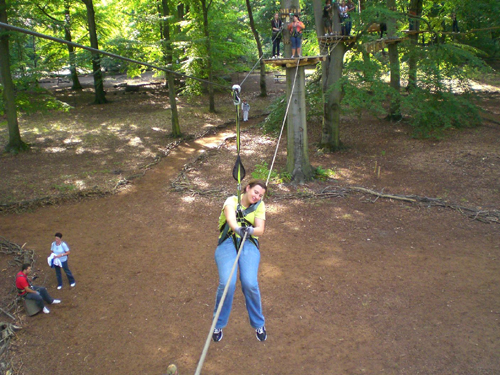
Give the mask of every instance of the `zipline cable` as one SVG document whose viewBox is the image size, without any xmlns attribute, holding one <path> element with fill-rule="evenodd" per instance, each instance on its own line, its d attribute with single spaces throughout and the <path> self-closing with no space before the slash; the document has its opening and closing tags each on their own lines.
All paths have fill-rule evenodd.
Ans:
<svg viewBox="0 0 500 375">
<path fill-rule="evenodd" d="M 237 252 L 237 256 L 230 273 L 228 280 L 224 289 L 223 294 L 220 301 L 216 312 L 208 335 L 196 370 L 195 375 L 200 375 L 202 367 L 211 342 L 211 337 L 223 306 L 230 284 L 232 278 L 236 268 L 240 256 L 242 252 L 243 246 L 246 240 L 247 232 L 245 233 L 238 251 Z"/>
<path fill-rule="evenodd" d="M 268 185 L 271 175 L 271 174 L 275 161 L 279 147 L 280 142 L 284 128 L 285 123 L 287 118 L 289 109 L 293 94 L 297 76 L 300 60 L 297 60 L 297 64 L 296 68 L 295 75 L 290 94 L 282 126 L 280 132 L 275 151 L 270 168 L 269 169 L 269 173 L 266 182 L 266 186 Z"/>
<path fill-rule="evenodd" d="M 104 55 L 123 60 L 129 62 L 153 68 L 161 71 L 168 72 L 172 73 L 179 76 L 191 79 L 213 85 L 221 87 L 225 89 L 230 90 L 229 86 L 224 85 L 214 82 L 175 71 L 170 69 L 159 67 L 155 65 L 148 63 L 132 59 L 98 49 L 71 42 L 65 40 L 18 27 L 8 24 L 0 22 L 0 32 L 2 28 L 7 29 L 31 35 L 37 37 L 53 41 L 64 44 L 70 45 L 74 47 L 80 48 Z"/>
</svg>

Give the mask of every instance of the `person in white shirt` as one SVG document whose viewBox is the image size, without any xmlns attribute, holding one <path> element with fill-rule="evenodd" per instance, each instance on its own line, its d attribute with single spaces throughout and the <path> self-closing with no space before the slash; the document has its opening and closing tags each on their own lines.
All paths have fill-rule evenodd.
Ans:
<svg viewBox="0 0 500 375">
<path fill-rule="evenodd" d="M 242 108 L 243 114 L 243 120 L 244 122 L 248 121 L 248 117 L 250 108 L 250 106 L 246 100 L 243 100 Z"/>
<path fill-rule="evenodd" d="M 55 255 L 54 258 L 59 259 L 61 263 L 62 267 L 54 266 L 56 273 L 57 280 L 58 284 L 57 289 L 62 289 L 63 284 L 62 281 L 62 277 L 61 268 L 63 268 L 65 272 L 71 287 L 74 287 L 76 284 L 75 280 L 69 268 L 68 263 L 68 255 L 70 254 L 70 250 L 67 244 L 62 241 L 62 234 L 58 232 L 55 235 L 55 240 L 51 246 L 51 252 Z"/>
</svg>

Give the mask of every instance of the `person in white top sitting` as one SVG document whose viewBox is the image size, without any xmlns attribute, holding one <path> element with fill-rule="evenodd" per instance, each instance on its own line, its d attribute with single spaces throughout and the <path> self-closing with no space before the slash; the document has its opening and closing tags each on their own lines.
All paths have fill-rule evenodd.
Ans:
<svg viewBox="0 0 500 375">
<path fill-rule="evenodd" d="M 70 254 L 70 250 L 67 244 L 62 241 L 62 234 L 58 232 L 55 235 L 55 240 L 51 246 L 51 252 L 56 255 L 54 257 L 59 259 L 63 267 L 54 266 L 56 273 L 57 280 L 58 284 L 57 289 L 62 289 L 63 284 L 62 281 L 62 277 L 61 268 L 63 268 L 65 272 L 71 287 L 74 287 L 76 284 L 75 280 L 69 268 L 68 263 L 68 255 Z"/>
</svg>

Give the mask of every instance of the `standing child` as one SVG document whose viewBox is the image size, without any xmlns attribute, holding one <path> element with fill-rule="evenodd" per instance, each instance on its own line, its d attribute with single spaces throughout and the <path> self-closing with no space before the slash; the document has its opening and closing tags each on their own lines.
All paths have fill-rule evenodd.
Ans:
<svg viewBox="0 0 500 375">
<path fill-rule="evenodd" d="M 248 117 L 250 108 L 250 106 L 247 102 L 246 100 L 243 100 L 242 108 L 243 114 L 243 121 L 246 122 L 248 121 Z"/>
</svg>

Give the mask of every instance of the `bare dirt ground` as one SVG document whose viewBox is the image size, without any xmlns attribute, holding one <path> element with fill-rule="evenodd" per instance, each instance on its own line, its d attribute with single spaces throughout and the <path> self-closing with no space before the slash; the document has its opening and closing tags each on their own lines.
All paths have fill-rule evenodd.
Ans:
<svg viewBox="0 0 500 375">
<path fill-rule="evenodd" d="M 433 197 L 484 211 L 499 209 L 500 156 L 499 93 L 489 92 L 482 95 L 481 103 L 491 120 L 479 128 L 448 132 L 442 141 L 412 139 L 405 123 L 391 124 L 371 118 L 344 120 L 341 132 L 346 150 L 328 155 L 315 147 L 321 133 L 318 125 L 309 126 L 311 164 L 336 171 L 334 178 L 301 186 L 273 185 L 267 200 L 267 230 L 261 241 L 260 284 L 269 339 L 259 343 L 248 323 L 243 296 L 237 291 L 230 321 L 221 342 L 211 344 L 202 374 L 500 374 L 500 283 L 500 226 L 470 219 L 456 211 L 357 194 L 325 199 L 305 197 L 328 187 L 360 186 L 387 193 Z M 68 114 L 46 114 L 47 126 L 23 134 L 36 148 L 31 154 L 1 157 L 2 203 L 60 194 L 62 183 L 77 189 L 96 186 L 103 191 L 116 185 L 120 178 L 145 173 L 116 194 L 100 198 L 73 201 L 0 216 L 0 236 L 37 251 L 39 258 L 35 268 L 51 294 L 63 301 L 49 313 L 27 318 L 21 310 L 18 316 L 23 327 L 9 349 L 17 374 L 161 374 L 169 363 L 176 363 L 182 375 L 194 372 L 209 330 L 218 278 L 213 256 L 218 232 L 216 223 L 225 196 L 236 189 L 230 173 L 235 159 L 234 128 L 230 125 L 202 138 L 185 141 L 148 170 L 142 169 L 168 146 L 167 130 L 160 120 L 165 114 L 168 100 L 153 92 L 130 97 L 116 90 L 115 102 L 106 106 L 80 105 L 80 98 L 74 99 L 75 109 Z M 276 139 L 263 135 L 256 126 L 268 100 L 257 98 L 255 82 L 249 91 L 252 117 L 242 134 L 242 158 L 248 172 L 263 162 L 271 163 Z M 181 127 L 192 136 L 231 120 L 231 103 L 221 95 L 217 105 L 228 107 L 213 116 L 195 103 L 182 102 Z M 78 286 L 57 291 L 55 276 L 45 263 L 55 231 L 61 231 L 72 250 L 69 262 Z M 15 269 L 3 255 L 1 277 L 5 298 L 12 298 Z M 172 184 L 186 164 L 182 192 L 173 191 Z M 277 169 L 284 170 L 286 139 L 278 152 Z M 285 84 L 275 84 L 270 76 L 270 91 L 280 92 Z M 78 135 L 69 135 L 68 119 L 73 119 Z M 36 119 L 26 119 L 21 123 L 34 130 Z M 7 200 L 4 193 L 18 188 Z M 30 193 L 25 180 L 35 185 Z"/>
</svg>

